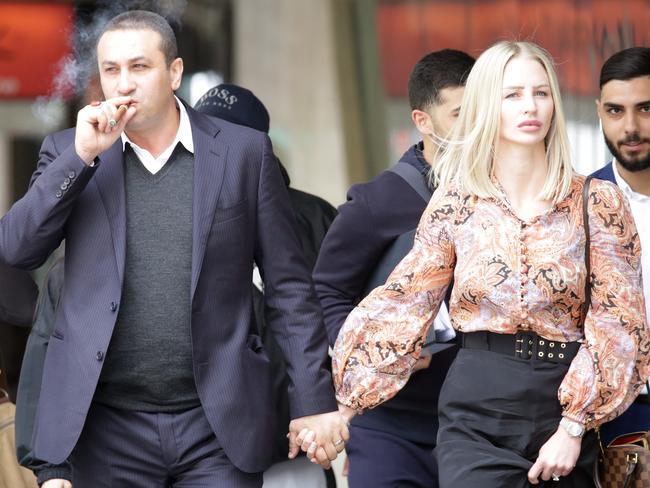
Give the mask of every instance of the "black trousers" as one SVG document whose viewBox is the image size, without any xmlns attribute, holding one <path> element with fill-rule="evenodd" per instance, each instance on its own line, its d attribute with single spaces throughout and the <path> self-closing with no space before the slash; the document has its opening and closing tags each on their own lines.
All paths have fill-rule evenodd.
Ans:
<svg viewBox="0 0 650 488">
<path fill-rule="evenodd" d="M 568 369 L 568 365 L 532 360 L 519 359 L 490 351 L 463 348 L 450 368 L 442 389 L 439 402 L 439 427 L 437 447 L 434 452 L 438 462 L 440 488 L 529 488 L 533 486 L 527 481 L 527 473 L 538 456 L 539 450 L 557 429 L 561 416 L 561 408 L 557 396 L 558 389 Z M 542 482 L 537 487 L 558 488 L 589 488 L 594 486 L 592 472 L 598 449 L 596 435 L 591 431 L 583 437 L 581 454 L 575 468 L 569 476 L 560 478 L 559 482 Z"/>
</svg>

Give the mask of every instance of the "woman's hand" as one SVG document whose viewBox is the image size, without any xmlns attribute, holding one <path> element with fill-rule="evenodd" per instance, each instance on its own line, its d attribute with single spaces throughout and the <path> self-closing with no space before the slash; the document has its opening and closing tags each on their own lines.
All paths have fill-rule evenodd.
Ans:
<svg viewBox="0 0 650 488">
<path fill-rule="evenodd" d="M 338 409 L 340 414 L 342 415 L 346 422 L 349 427 L 350 422 L 352 419 L 357 413 L 355 410 L 343 404 L 339 403 L 338 404 Z"/>
<path fill-rule="evenodd" d="M 42 484 L 42 488 L 72 488 L 72 485 L 70 481 L 62 479 L 52 479 L 48 480 Z"/>
<path fill-rule="evenodd" d="M 431 356 L 420 356 L 417 360 L 412 370 L 412 373 L 429 368 L 432 358 Z"/>
<path fill-rule="evenodd" d="M 582 438 L 570 436 L 561 426 L 557 430 L 553 435 L 541 448 L 537 460 L 528 472 L 528 479 L 531 484 L 538 484 L 541 475 L 541 480 L 547 481 L 562 476 L 566 476 L 571 473 L 578 459 L 581 449 L 581 444 Z"/>
</svg>

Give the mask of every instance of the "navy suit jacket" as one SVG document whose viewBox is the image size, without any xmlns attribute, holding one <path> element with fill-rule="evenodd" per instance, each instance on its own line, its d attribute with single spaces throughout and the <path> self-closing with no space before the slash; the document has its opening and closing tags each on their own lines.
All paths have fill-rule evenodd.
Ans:
<svg viewBox="0 0 650 488">
<path fill-rule="evenodd" d="M 615 184 L 616 184 L 615 176 L 613 171 L 612 162 L 611 162 L 606 165 L 593 173 L 592 174 L 593 177 L 603 180 L 610 181 Z"/>
<path fill-rule="evenodd" d="M 292 383 L 289 393 L 292 418 L 336 410 L 330 375 L 326 367 L 327 347 L 320 309 L 297 239 L 287 191 L 266 134 L 201 114 L 188 107 L 195 149 L 194 160 L 193 235 L 191 275 L 191 330 L 194 376 L 201 403 L 210 424 L 231 462 L 244 471 L 260 472 L 270 464 L 275 415 L 271 399 L 271 374 L 268 358 L 254 326 L 250 287 L 253 261 L 259 265 L 266 286 L 267 322 L 284 353 Z M 119 310 L 125 263 L 125 197 L 122 144 L 120 139 L 97 158 L 94 168 L 86 165 L 75 153 L 73 129 L 47 136 L 42 146 L 38 165 L 27 194 L 0 220 L 0 260 L 10 265 L 30 269 L 40 266 L 62 240 L 66 241 L 65 281 L 46 357 L 34 437 L 35 456 L 56 465 L 67 459 L 79 437 L 94 393 Z"/>
</svg>

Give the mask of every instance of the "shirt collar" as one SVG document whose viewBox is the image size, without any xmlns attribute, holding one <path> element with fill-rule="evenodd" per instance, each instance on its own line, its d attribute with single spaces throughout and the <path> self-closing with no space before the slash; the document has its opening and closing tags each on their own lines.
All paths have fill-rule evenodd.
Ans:
<svg viewBox="0 0 650 488">
<path fill-rule="evenodd" d="M 187 111 L 183 103 L 175 95 L 174 98 L 180 113 L 180 121 L 178 130 L 174 140 L 170 146 L 174 148 L 179 141 L 190 153 L 194 154 L 194 148 L 191 125 Z M 121 137 L 123 149 L 124 150 L 127 142 L 132 145 L 136 145 L 128 138 L 126 132 L 122 132 Z"/>
<path fill-rule="evenodd" d="M 620 174 L 617 168 L 617 162 L 615 158 L 612 161 L 612 167 L 616 183 L 623 192 L 627 197 L 628 199 L 643 200 L 650 200 L 650 196 L 645 195 L 634 191 L 630 186 Z"/>
<path fill-rule="evenodd" d="M 421 141 L 413 146 L 416 158 L 412 162 L 414 166 L 418 169 L 423 176 L 428 177 L 431 171 L 432 167 L 426 160 L 424 156 L 424 146 L 423 141 Z"/>
</svg>

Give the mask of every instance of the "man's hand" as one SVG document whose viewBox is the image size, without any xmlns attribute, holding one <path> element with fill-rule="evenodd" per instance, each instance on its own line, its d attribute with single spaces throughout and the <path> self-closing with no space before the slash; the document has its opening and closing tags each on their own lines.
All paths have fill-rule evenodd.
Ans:
<svg viewBox="0 0 650 488">
<path fill-rule="evenodd" d="M 306 452 L 309 459 L 322 465 L 325 469 L 329 469 L 333 460 L 344 450 L 345 444 L 349 439 L 348 421 L 337 411 L 327 413 L 303 417 L 292 420 L 289 426 L 289 459 L 295 458 L 301 449 Z"/>
<path fill-rule="evenodd" d="M 558 429 L 553 435 L 540 449 L 538 458 L 528 473 L 528 479 L 531 484 L 538 484 L 540 475 L 542 480 L 546 481 L 562 476 L 567 476 L 574 468 L 579 456 L 581 449 L 581 438 L 570 436 L 562 427 L 558 427 Z"/>
<path fill-rule="evenodd" d="M 41 488 L 72 488 L 72 485 L 70 481 L 62 479 L 51 479 L 44 482 L 41 486 Z"/>
<path fill-rule="evenodd" d="M 89 165 L 97 155 L 106 150 L 117 140 L 128 122 L 135 114 L 136 108 L 129 105 L 132 97 L 118 97 L 102 102 L 93 102 L 80 110 L 77 117 L 75 137 L 75 149 L 78 156 Z M 129 107 L 126 111 L 119 106 Z"/>
</svg>

